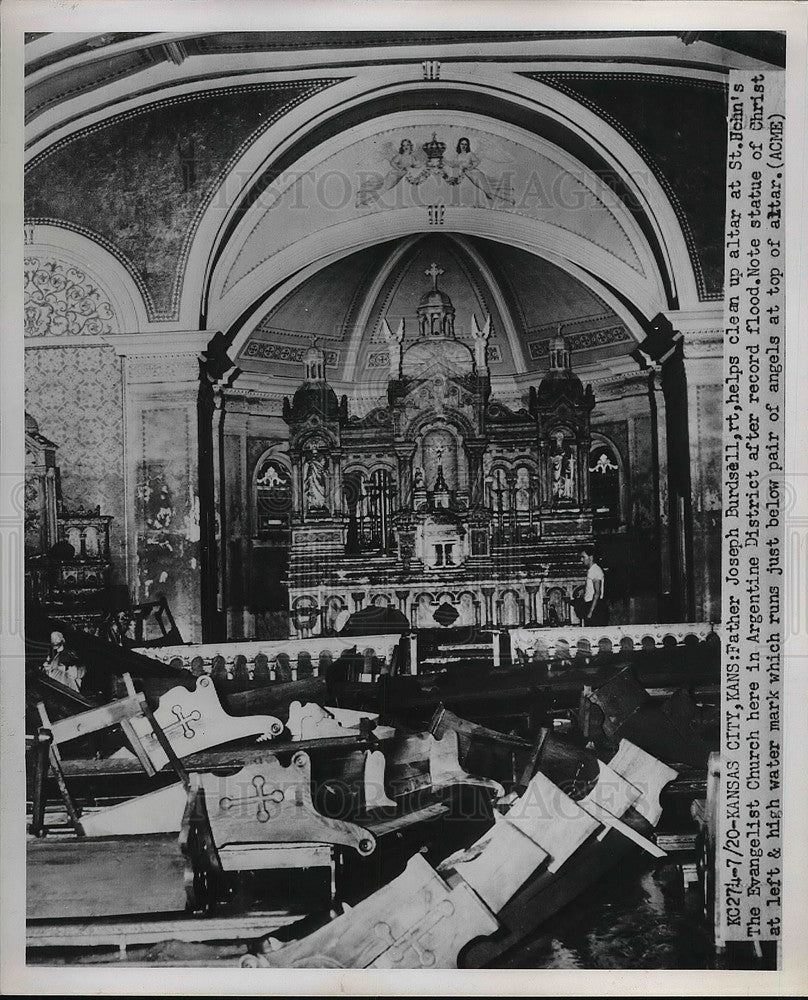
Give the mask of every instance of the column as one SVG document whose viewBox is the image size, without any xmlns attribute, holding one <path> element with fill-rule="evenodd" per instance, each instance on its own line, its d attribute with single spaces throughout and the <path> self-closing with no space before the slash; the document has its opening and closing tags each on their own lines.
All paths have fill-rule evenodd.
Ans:
<svg viewBox="0 0 808 1000">
<path fill-rule="evenodd" d="M 417 632 L 414 628 L 409 634 L 410 652 L 410 672 L 413 676 L 418 674 L 418 651 Z"/>
<path fill-rule="evenodd" d="M 212 391 L 201 399 L 198 356 L 210 339 L 209 331 L 174 332 L 169 339 L 162 334 L 132 334 L 113 338 L 116 352 L 124 358 L 124 398 L 128 529 L 128 586 L 134 602 L 153 600 L 164 593 L 185 642 L 199 642 L 208 628 L 215 628 L 217 583 L 215 524 L 212 518 L 214 484 L 210 476 L 205 480 L 203 493 L 200 472 L 202 463 L 212 472 L 213 464 L 212 424 L 214 408 Z M 206 614 L 202 593 L 205 580 L 213 612 Z M 200 428 L 200 415 L 204 416 L 207 426 Z M 207 544 L 200 544 L 204 530 Z"/>
<path fill-rule="evenodd" d="M 247 463 L 247 430 L 250 410 L 245 399 L 236 395 L 223 395 L 221 438 L 221 469 L 217 484 L 218 508 L 223 514 L 221 521 L 223 570 L 220 574 L 222 601 L 227 617 L 227 638 L 232 639 L 246 638 L 249 633 L 245 632 L 245 613 L 248 602 L 246 585 L 250 550 L 249 524 L 252 490 Z"/>
<path fill-rule="evenodd" d="M 687 418 L 688 422 L 690 509 L 693 558 L 691 574 L 691 610 L 694 621 L 718 621 L 721 617 L 722 482 L 723 416 L 723 343 L 720 331 L 689 331 L 685 339 L 683 360 L 688 400 Z"/>
<path fill-rule="evenodd" d="M 414 454 L 415 446 L 408 443 L 396 443 L 395 448 L 397 463 L 399 487 L 398 496 L 399 509 L 412 507 L 412 461 Z"/>
<path fill-rule="evenodd" d="M 485 607 L 485 627 L 490 629 L 494 625 L 492 600 L 494 592 L 494 588 L 484 586 L 480 588 L 483 595 Z"/>
<path fill-rule="evenodd" d="M 529 618 L 528 627 L 536 627 L 538 624 L 538 618 L 536 596 L 540 586 L 536 584 L 527 584 L 526 589 L 528 597 L 528 612 Z"/>
<path fill-rule="evenodd" d="M 487 441 L 466 441 L 469 466 L 469 499 L 471 508 L 484 506 L 484 489 L 483 458 L 487 445 Z"/>
</svg>

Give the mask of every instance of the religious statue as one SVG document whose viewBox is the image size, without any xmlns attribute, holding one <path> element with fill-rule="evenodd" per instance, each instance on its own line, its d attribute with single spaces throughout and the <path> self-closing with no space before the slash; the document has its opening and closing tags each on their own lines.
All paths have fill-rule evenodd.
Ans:
<svg viewBox="0 0 808 1000">
<path fill-rule="evenodd" d="M 388 345 L 389 355 L 390 377 L 397 380 L 401 375 L 402 350 L 405 328 L 403 317 L 394 333 L 386 321 L 386 319 L 382 321 L 382 333 L 385 340 Z"/>
<path fill-rule="evenodd" d="M 575 461 L 572 447 L 564 438 L 563 433 L 559 431 L 554 437 L 554 446 L 550 456 L 551 472 L 552 495 L 554 500 L 570 501 L 575 499 Z"/>
<path fill-rule="evenodd" d="M 479 328 L 477 322 L 476 315 L 472 313 L 471 320 L 471 331 L 474 344 L 475 362 L 478 373 L 487 373 L 488 369 L 487 358 L 487 346 L 490 335 L 491 321 L 489 315 L 483 327 Z"/>
<path fill-rule="evenodd" d="M 420 466 L 416 466 L 413 475 L 413 486 L 416 491 L 424 488 L 424 474 L 423 470 Z"/>
<path fill-rule="evenodd" d="M 304 456 L 303 471 L 304 494 L 307 509 L 311 511 L 326 509 L 327 490 L 326 479 L 326 456 L 322 453 L 320 442 L 314 442 L 306 451 Z"/>
</svg>

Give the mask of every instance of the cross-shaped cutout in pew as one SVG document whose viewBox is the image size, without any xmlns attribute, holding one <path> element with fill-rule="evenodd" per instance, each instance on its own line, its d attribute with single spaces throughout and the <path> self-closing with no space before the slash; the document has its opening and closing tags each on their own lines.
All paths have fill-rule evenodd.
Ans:
<svg viewBox="0 0 808 1000">
<path fill-rule="evenodd" d="M 182 735 L 188 739 L 193 739 L 197 731 L 189 724 L 192 722 L 200 722 L 202 717 L 200 711 L 195 709 L 184 715 L 182 707 L 178 705 L 171 706 L 171 712 L 177 721 L 164 726 L 162 730 L 166 731 L 175 730 L 178 726 L 182 728 Z"/>
<path fill-rule="evenodd" d="M 220 799 L 219 804 L 220 808 L 225 811 L 246 809 L 250 810 L 254 804 L 257 804 L 256 818 L 260 822 L 264 823 L 278 813 L 277 809 L 271 809 L 266 803 L 279 804 L 284 800 L 284 791 L 276 787 L 270 791 L 266 791 L 266 778 L 259 774 L 252 777 L 252 784 L 256 793 L 238 797 L 224 797 Z"/>
<path fill-rule="evenodd" d="M 155 718 L 143 693 L 136 691 L 130 674 L 125 672 L 122 676 L 127 693 L 126 697 L 52 723 L 43 702 L 38 702 L 37 708 L 44 730 L 51 733 L 52 740 L 49 750 L 49 762 L 54 772 L 70 821 L 79 837 L 85 834 L 80 818 L 80 811 L 76 806 L 65 781 L 59 745 L 104 730 L 116 725 L 120 726 L 131 748 L 147 775 L 154 776 L 157 771 L 144 744 L 145 736 L 151 737 L 162 750 L 163 754 L 187 789 L 190 783 L 187 772 L 174 751 L 164 731 Z"/>
</svg>

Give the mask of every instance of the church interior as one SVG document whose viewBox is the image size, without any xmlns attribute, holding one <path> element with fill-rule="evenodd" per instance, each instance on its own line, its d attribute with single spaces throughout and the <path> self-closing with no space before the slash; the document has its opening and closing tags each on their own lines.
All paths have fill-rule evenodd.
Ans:
<svg viewBox="0 0 808 1000">
<path fill-rule="evenodd" d="M 715 837 L 720 698 L 724 227 L 728 72 L 782 68 L 785 37 L 774 32 L 381 31 L 27 34 L 24 276 L 27 845 L 27 945 L 33 958 L 115 947 L 147 964 L 403 968 L 558 967 L 655 968 L 777 963 L 774 944 L 728 952 L 716 936 Z M 536 791 L 565 806 L 538 817 L 518 812 Z M 559 912 L 558 939 L 543 952 L 537 933 Z M 117 844 L 128 843 L 124 876 Z"/>
<path fill-rule="evenodd" d="M 448 33 L 439 43 L 420 34 L 337 33 L 316 43 L 301 33 L 44 36 L 28 39 L 25 305 L 28 598 L 77 613 L 165 597 L 185 640 L 329 634 L 341 614 L 375 606 L 400 611 L 415 628 L 475 624 L 503 627 L 577 622 L 573 604 L 583 578 L 577 546 L 592 542 L 605 573 L 611 622 L 715 621 L 719 617 L 721 336 L 726 75 L 730 67 L 776 66 L 781 55 L 766 35 L 678 34 Z"/>
</svg>

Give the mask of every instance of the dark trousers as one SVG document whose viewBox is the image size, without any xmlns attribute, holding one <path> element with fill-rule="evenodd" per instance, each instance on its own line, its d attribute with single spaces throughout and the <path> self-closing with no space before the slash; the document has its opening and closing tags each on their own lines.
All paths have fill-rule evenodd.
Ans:
<svg viewBox="0 0 808 1000">
<path fill-rule="evenodd" d="M 602 600 L 598 602 L 592 616 L 587 618 L 584 623 L 587 626 L 604 626 L 608 624 L 609 620 L 609 615 L 608 608 Z"/>
<path fill-rule="evenodd" d="M 609 614 L 607 605 L 602 600 L 598 601 L 593 614 L 589 617 L 585 616 L 591 602 L 585 601 L 581 597 L 574 603 L 574 609 L 578 617 L 582 620 L 582 624 L 587 627 L 592 626 L 604 626 L 608 624 L 609 620 Z"/>
</svg>

